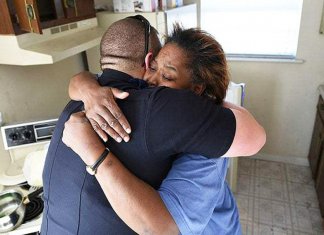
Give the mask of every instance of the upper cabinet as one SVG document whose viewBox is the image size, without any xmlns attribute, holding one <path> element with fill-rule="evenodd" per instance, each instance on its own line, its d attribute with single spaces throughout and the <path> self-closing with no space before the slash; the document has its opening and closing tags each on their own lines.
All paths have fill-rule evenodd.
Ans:
<svg viewBox="0 0 324 235">
<path fill-rule="evenodd" d="M 0 64 L 15 65 L 30 65 L 51 64 L 82 52 L 98 45 L 104 32 L 98 25 L 94 7 L 94 0 L 0 0 Z"/>
<path fill-rule="evenodd" d="M 86 16 L 95 14 L 94 7 L 94 1 L 74 0 L 63 0 L 63 7 L 64 13 L 66 18 L 72 18 Z"/>
<path fill-rule="evenodd" d="M 8 4 L 6 0 L 0 0 L 0 34 L 13 34 L 14 32 L 14 30 L 10 13 Z"/>
<path fill-rule="evenodd" d="M 21 30 L 28 31 L 26 32 L 42 33 L 40 22 L 41 22 L 40 19 L 37 5 L 36 0 L 28 0 L 24 1 L 18 0 L 14 0 L 14 4 L 16 12 L 16 16 L 18 20 L 18 24 L 19 24 Z"/>
<path fill-rule="evenodd" d="M 30 32 L 42 34 L 42 29 L 44 29 L 73 22 L 95 17 L 94 0 L 19 0 L 0 0 L 0 22 L 4 22 L 0 24 L 0 34 L 14 34 L 18 35 L 26 32 Z"/>
</svg>

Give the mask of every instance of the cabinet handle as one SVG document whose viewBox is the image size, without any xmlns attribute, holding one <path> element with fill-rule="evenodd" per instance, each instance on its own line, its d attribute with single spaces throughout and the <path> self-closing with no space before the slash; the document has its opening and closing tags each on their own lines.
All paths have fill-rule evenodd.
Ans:
<svg viewBox="0 0 324 235">
<path fill-rule="evenodd" d="M 64 0 L 64 7 L 67 8 L 75 8 L 75 0 Z"/>
<path fill-rule="evenodd" d="M 28 15 L 29 20 L 34 20 L 35 18 L 35 12 L 33 6 L 34 5 L 28 4 L 26 6 L 27 17 Z"/>
<path fill-rule="evenodd" d="M 78 11 L 77 7 L 76 0 L 63 0 L 63 4 L 66 9 L 73 8 L 74 8 L 75 17 L 76 16 L 78 16 Z"/>
</svg>

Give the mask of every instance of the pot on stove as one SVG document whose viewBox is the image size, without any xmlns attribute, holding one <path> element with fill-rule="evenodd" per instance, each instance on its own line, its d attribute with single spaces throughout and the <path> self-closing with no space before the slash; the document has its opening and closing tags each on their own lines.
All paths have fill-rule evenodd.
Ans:
<svg viewBox="0 0 324 235">
<path fill-rule="evenodd" d="M 21 225 L 24 219 L 26 210 L 26 206 L 29 202 L 31 200 L 36 197 L 43 192 L 43 188 L 40 188 L 26 196 L 23 196 L 22 193 L 17 190 L 13 189 L 0 193 L 0 233 L 10 231 L 16 228 Z"/>
</svg>

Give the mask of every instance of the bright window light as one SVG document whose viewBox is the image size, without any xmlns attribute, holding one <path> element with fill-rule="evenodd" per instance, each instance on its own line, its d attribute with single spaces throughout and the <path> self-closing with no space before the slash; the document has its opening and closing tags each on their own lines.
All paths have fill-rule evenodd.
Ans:
<svg viewBox="0 0 324 235">
<path fill-rule="evenodd" d="M 222 44 L 223 48 L 228 56 L 257 57 L 265 58 L 263 57 L 295 58 L 297 50 L 298 39 L 302 6 L 302 0 L 233 0 L 201 0 L 201 28 L 212 34 L 218 42 Z"/>
</svg>

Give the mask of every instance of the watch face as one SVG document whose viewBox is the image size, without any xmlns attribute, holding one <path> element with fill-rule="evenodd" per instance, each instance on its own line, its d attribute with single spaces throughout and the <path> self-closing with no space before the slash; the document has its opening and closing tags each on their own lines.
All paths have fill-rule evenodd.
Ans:
<svg viewBox="0 0 324 235">
<path fill-rule="evenodd" d="M 95 175 L 96 174 L 96 170 L 94 170 L 90 167 L 92 166 L 86 166 L 86 171 L 91 175 Z"/>
</svg>

